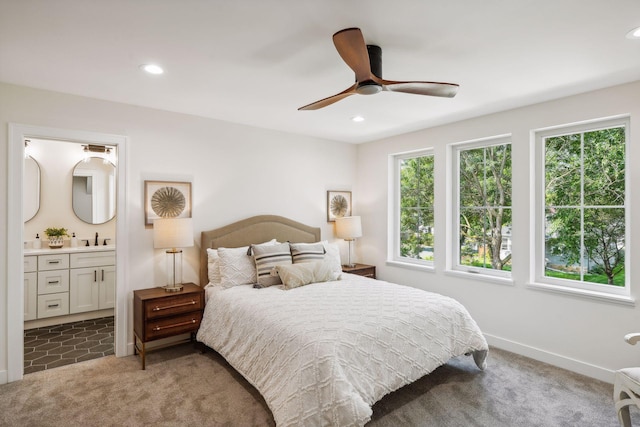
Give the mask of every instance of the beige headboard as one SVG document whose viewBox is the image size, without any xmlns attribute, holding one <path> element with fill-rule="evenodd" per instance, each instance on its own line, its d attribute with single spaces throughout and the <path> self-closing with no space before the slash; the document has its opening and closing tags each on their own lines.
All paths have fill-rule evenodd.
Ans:
<svg viewBox="0 0 640 427">
<path fill-rule="evenodd" d="M 289 242 L 310 243 L 320 241 L 320 228 L 308 226 L 284 217 L 273 215 L 261 215 L 245 219 L 213 230 L 201 232 L 200 279 L 200 286 L 208 284 L 208 274 L 207 270 L 208 264 L 207 248 L 231 247 L 238 247 L 247 246 L 254 243 L 261 243 L 275 238 L 281 242 L 291 241 Z"/>
</svg>

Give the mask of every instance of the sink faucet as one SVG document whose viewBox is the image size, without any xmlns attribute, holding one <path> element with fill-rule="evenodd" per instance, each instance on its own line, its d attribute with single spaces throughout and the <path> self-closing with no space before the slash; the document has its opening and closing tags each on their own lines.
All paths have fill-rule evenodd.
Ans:
<svg viewBox="0 0 640 427">
<path fill-rule="evenodd" d="M 95 235 L 95 241 L 94 245 L 97 246 L 99 245 L 98 238 L 98 232 L 96 232 Z"/>
</svg>

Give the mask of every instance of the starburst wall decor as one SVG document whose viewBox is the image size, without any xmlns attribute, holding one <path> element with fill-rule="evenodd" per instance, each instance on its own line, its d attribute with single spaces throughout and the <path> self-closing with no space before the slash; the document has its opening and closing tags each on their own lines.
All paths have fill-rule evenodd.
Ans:
<svg viewBox="0 0 640 427">
<path fill-rule="evenodd" d="M 351 216 L 351 191 L 327 191 L 327 222 L 334 222 L 337 217 Z"/>
<path fill-rule="evenodd" d="M 160 218 L 191 218 L 191 182 L 155 181 L 144 181 L 145 187 L 144 195 L 145 205 L 145 225 L 152 225 L 154 220 Z"/>
</svg>

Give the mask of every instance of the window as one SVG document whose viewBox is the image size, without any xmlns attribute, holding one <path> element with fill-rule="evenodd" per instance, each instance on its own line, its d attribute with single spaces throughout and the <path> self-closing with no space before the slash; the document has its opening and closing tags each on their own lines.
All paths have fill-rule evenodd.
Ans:
<svg viewBox="0 0 640 427">
<path fill-rule="evenodd" d="M 628 139 L 628 118 L 599 121 L 536 132 L 536 196 L 537 200 L 535 282 L 603 293 L 628 295 L 628 278 L 625 269 L 627 225 L 626 194 L 627 185 L 626 162 L 626 147 Z"/>
<path fill-rule="evenodd" d="M 393 222 L 392 244 L 390 246 L 390 259 L 397 261 L 427 266 L 433 266 L 434 200 L 434 158 L 432 150 L 425 150 L 418 152 L 400 154 L 392 156 L 392 193 L 394 197 L 391 206 L 392 211 L 390 216 Z"/>
<path fill-rule="evenodd" d="M 511 163 L 511 146 L 509 137 L 496 137 L 487 139 L 450 145 L 452 152 L 453 193 L 457 196 L 452 198 L 453 228 L 451 267 L 454 270 L 497 276 L 509 277 L 511 269 L 512 228 L 511 187 L 512 168 Z"/>
</svg>

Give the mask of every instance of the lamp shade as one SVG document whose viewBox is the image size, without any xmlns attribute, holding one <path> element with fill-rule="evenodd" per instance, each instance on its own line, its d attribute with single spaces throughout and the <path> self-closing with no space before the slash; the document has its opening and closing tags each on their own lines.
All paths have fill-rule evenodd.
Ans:
<svg viewBox="0 0 640 427">
<path fill-rule="evenodd" d="M 193 236 L 193 225 L 192 218 L 162 218 L 154 220 L 154 248 L 176 248 L 189 247 L 193 246 L 194 239 Z"/>
<path fill-rule="evenodd" d="M 351 216 L 349 217 L 342 217 L 336 218 L 336 233 L 337 237 L 346 240 L 352 240 L 362 236 L 361 216 Z"/>
</svg>

